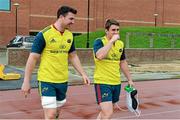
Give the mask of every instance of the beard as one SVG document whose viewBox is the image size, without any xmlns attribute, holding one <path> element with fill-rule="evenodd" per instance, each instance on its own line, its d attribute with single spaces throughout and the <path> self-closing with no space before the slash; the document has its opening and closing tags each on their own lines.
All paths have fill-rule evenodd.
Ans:
<svg viewBox="0 0 180 120">
<path fill-rule="evenodd" d="M 72 23 L 68 23 L 70 24 L 67 24 L 65 28 L 67 29 L 71 28 Z"/>
</svg>

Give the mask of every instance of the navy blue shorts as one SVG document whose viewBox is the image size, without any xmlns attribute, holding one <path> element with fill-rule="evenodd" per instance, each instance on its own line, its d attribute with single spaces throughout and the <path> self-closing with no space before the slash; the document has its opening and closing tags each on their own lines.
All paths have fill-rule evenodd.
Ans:
<svg viewBox="0 0 180 120">
<path fill-rule="evenodd" d="M 101 84 L 95 84 L 94 87 L 95 85 L 96 99 L 98 104 L 102 102 L 111 101 L 113 102 L 111 103 L 115 103 L 119 101 L 119 99 L 121 88 L 121 84 L 117 85 L 113 85 Z"/>
<path fill-rule="evenodd" d="M 39 81 L 38 83 L 39 85 L 38 84 L 39 88 L 39 93 L 41 96 L 56 97 L 56 100 L 59 101 L 64 100 L 66 97 L 66 95 L 68 84 L 67 82 L 63 83 L 52 83 Z"/>
</svg>

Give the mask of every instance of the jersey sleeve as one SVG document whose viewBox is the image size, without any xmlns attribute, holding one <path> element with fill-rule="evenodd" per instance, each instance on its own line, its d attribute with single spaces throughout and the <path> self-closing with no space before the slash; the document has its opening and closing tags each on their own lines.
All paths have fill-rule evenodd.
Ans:
<svg viewBox="0 0 180 120">
<path fill-rule="evenodd" d="M 103 47 L 103 44 L 101 39 L 98 39 L 94 41 L 93 49 L 95 56 L 96 54 L 96 53 L 99 49 Z"/>
<path fill-rule="evenodd" d="M 67 52 L 70 53 L 72 52 L 75 51 L 75 47 L 74 40 L 73 40 L 70 50 Z"/>
<path fill-rule="evenodd" d="M 42 32 L 39 32 L 36 36 L 32 46 L 31 52 L 34 53 L 36 53 L 41 54 L 45 47 L 45 43 L 46 45 L 45 40 L 43 36 Z"/>
<path fill-rule="evenodd" d="M 125 60 L 126 58 L 125 53 L 125 49 L 123 47 L 123 50 L 120 60 Z"/>
</svg>

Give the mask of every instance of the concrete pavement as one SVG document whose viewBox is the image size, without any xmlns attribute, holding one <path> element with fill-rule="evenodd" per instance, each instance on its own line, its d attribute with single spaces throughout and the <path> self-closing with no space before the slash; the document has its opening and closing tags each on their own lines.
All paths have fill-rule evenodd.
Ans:
<svg viewBox="0 0 180 120">
<path fill-rule="evenodd" d="M 180 77 L 180 72 L 131 72 L 132 77 L 134 81 L 157 80 L 163 79 L 161 80 L 170 79 L 179 79 Z M 16 72 L 21 74 L 22 76 L 20 80 L 13 80 L 9 81 L 5 80 L 0 80 L 0 90 L 5 90 L 20 89 L 23 81 L 24 75 L 24 68 L 22 68 L 11 66 L 6 66 L 4 73 L 12 72 Z M 79 76 L 77 72 L 70 66 L 69 69 L 69 85 L 74 85 L 83 84 L 81 77 L 82 76 Z M 94 66 L 84 66 L 84 68 L 88 75 L 91 80 L 92 83 L 93 81 L 93 74 Z M 33 87 L 37 87 L 37 79 L 36 81 L 37 75 L 37 71 L 36 69 L 32 76 L 31 85 Z M 122 76 L 122 80 L 123 82 L 126 81 L 126 80 L 123 74 Z"/>
</svg>

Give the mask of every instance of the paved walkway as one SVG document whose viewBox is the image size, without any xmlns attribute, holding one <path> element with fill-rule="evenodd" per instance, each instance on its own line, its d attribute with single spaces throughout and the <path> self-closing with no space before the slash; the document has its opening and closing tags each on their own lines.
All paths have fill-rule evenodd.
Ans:
<svg viewBox="0 0 180 120">
<path fill-rule="evenodd" d="M 133 80 L 138 81 L 151 80 L 168 79 L 179 79 L 180 77 L 180 72 L 131 72 L 131 73 Z M 20 80 L 12 80 L 10 81 L 0 80 L 0 90 L 6 90 L 19 89 L 21 86 L 23 81 L 24 75 L 24 68 L 19 68 L 12 66 L 6 66 L 4 73 L 12 72 L 16 72 L 21 74 L 22 76 Z M 71 67 L 69 67 L 69 85 L 74 85 L 81 84 L 83 83 L 81 78 L 75 70 Z M 84 68 L 86 71 L 91 80 L 91 83 L 93 80 L 93 73 L 94 67 L 92 66 L 85 66 Z M 35 70 L 34 74 L 33 72 L 31 83 L 32 87 L 37 87 L 37 79 L 36 81 L 37 75 L 37 71 Z M 122 81 L 126 81 L 125 77 L 122 74 Z"/>
<path fill-rule="evenodd" d="M 180 119 L 180 97 L 179 92 L 180 94 L 180 89 L 179 85 L 180 83 L 180 79 L 173 80 L 171 79 L 169 80 L 143 81 L 137 82 L 135 83 L 138 91 L 138 96 L 139 96 L 141 116 L 137 118 L 134 113 L 129 112 L 126 107 L 125 96 L 125 92 L 122 88 L 120 99 L 118 103 L 119 106 L 125 110 L 123 111 L 118 110 L 116 106 L 112 118 L 117 120 L 122 119 L 133 119 L 131 120 L 140 119 L 165 119 L 169 120 L 174 119 Z M 38 94 L 38 89 L 32 89 L 30 94 L 26 99 L 23 94 L 20 90 L 14 90 L 0 91 L 0 119 L 43 119 L 43 112 L 42 108 L 40 104 L 40 98 Z M 75 86 L 69 86 L 67 93 L 67 101 L 60 113 L 60 118 L 63 119 L 95 119 L 97 116 L 100 109 L 99 108 L 96 103 L 95 95 L 94 90 L 94 86 L 77 85 Z M 122 83 L 122 87 L 123 89 L 126 83 Z"/>
</svg>

